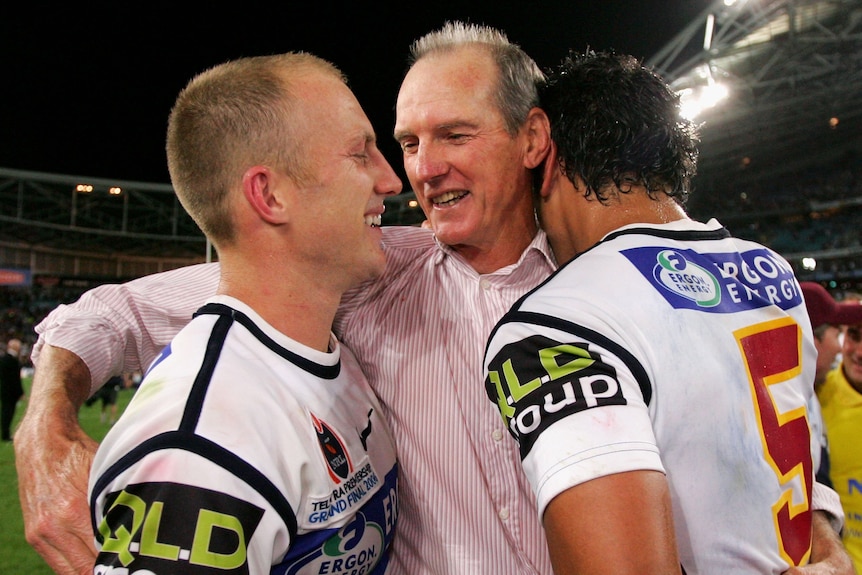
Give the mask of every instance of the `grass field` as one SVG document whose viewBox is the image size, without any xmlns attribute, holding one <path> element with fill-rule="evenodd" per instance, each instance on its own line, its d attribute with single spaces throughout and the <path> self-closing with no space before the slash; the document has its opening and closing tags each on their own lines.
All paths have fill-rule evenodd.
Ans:
<svg viewBox="0 0 862 575">
<path fill-rule="evenodd" d="M 18 486 L 12 442 L 1 442 L 0 448 L 0 516 L 2 523 L 0 530 L 0 575 L 52 575 L 53 572 L 27 543 L 24 537 L 23 522 L 18 493 Z M 110 427 L 109 422 L 100 422 L 101 402 L 97 402 L 91 406 L 82 408 L 79 417 L 83 429 L 93 438 L 100 442 Z M 123 411 L 134 393 L 133 389 L 123 389 L 119 392 L 118 403 L 118 415 Z M 13 426 L 14 430 L 26 409 L 26 405 L 19 404 Z M 29 397 L 30 379 L 25 377 L 24 384 L 25 391 Z"/>
</svg>

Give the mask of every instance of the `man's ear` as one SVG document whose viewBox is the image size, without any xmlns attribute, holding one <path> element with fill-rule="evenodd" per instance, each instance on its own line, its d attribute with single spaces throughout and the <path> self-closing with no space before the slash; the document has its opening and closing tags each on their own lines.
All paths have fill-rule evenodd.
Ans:
<svg viewBox="0 0 862 575">
<path fill-rule="evenodd" d="M 525 156 L 525 167 L 532 169 L 536 167 L 546 158 L 551 146 L 550 127 L 549 120 L 545 112 L 541 108 L 535 107 L 531 109 L 525 122 L 528 145 Z"/>
<path fill-rule="evenodd" d="M 278 176 L 265 166 L 253 166 L 243 174 L 242 183 L 244 196 L 251 207 L 264 221 L 273 224 L 281 224 L 287 222 L 287 206 L 283 195 L 285 191 L 279 182 L 285 185 L 291 185 L 287 178 Z"/>
</svg>

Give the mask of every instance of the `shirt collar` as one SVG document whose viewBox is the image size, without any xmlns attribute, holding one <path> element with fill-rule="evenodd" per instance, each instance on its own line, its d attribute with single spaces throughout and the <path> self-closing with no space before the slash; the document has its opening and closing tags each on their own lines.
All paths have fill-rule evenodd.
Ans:
<svg viewBox="0 0 862 575">
<path fill-rule="evenodd" d="M 552 271 L 557 268 L 556 262 L 550 247 L 547 236 L 543 230 L 539 229 L 529 245 L 525 249 L 516 263 L 504 267 L 492 273 L 510 273 L 512 270 L 520 268 L 525 261 L 532 260 L 537 258 Z M 438 265 L 444 262 L 447 258 L 451 258 L 465 265 L 469 266 L 462 256 L 455 250 L 449 246 L 441 242 L 434 236 L 435 241 L 439 249 L 434 256 L 434 264 Z"/>
</svg>

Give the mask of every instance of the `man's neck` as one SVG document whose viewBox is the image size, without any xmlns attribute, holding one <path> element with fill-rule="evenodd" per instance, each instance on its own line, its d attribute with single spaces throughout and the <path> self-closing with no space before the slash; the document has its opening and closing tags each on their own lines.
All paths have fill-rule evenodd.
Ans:
<svg viewBox="0 0 862 575">
<path fill-rule="evenodd" d="M 489 249 L 463 245 L 451 246 L 478 274 L 490 274 L 518 262 L 524 252 L 533 240 L 535 235 L 525 242 L 508 242 L 504 245 L 495 246 Z"/>
<path fill-rule="evenodd" d="M 658 199 L 652 199 L 644 192 L 631 192 L 638 195 L 621 194 L 611 200 L 615 205 L 605 205 L 594 199 L 585 203 L 589 208 L 589 216 L 582 219 L 584 225 L 577 226 L 578 230 L 583 232 L 579 238 L 576 253 L 580 253 L 593 246 L 608 234 L 622 227 L 633 224 L 660 225 L 688 218 L 683 209 L 672 199 L 665 196 Z"/>
<path fill-rule="evenodd" d="M 310 274 L 294 274 L 295 268 L 283 263 L 273 266 L 279 271 L 274 274 L 272 268 L 260 269 L 253 266 L 235 266 L 222 259 L 221 264 L 221 277 L 217 293 L 233 297 L 248 305 L 262 318 L 281 333 L 306 346 L 325 352 L 329 348 L 331 328 L 342 293 L 326 283 L 322 285 L 309 279 Z"/>
</svg>

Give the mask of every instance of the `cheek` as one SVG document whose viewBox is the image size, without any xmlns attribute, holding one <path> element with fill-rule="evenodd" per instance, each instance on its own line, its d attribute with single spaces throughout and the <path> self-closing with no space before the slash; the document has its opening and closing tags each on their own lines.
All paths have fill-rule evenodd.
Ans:
<svg viewBox="0 0 862 575">
<path fill-rule="evenodd" d="M 842 351 L 843 355 L 859 355 L 862 351 L 862 342 L 849 338 L 845 335 Z"/>
<path fill-rule="evenodd" d="M 410 184 L 415 188 L 416 182 L 417 180 L 416 175 L 416 167 L 417 165 L 415 155 L 410 155 L 402 154 L 404 172 L 407 177 Z"/>
<path fill-rule="evenodd" d="M 419 194 L 415 194 L 414 196 L 417 203 L 422 212 L 426 219 L 429 218 L 432 211 L 430 207 L 430 202 L 423 197 Z M 415 210 L 415 208 L 411 206 L 410 210 Z"/>
</svg>

